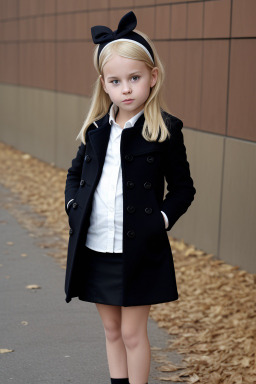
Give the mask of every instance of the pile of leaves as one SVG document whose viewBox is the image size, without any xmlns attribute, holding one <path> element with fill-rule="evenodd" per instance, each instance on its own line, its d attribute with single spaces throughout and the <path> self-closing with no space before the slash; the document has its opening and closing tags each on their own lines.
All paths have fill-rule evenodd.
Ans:
<svg viewBox="0 0 256 384">
<path fill-rule="evenodd" d="M 178 302 L 159 304 L 151 307 L 151 317 L 158 322 L 159 327 L 165 328 L 170 335 L 177 335 L 176 339 L 170 343 L 169 349 L 176 349 L 181 353 L 186 355 L 183 360 L 186 364 L 186 371 L 171 376 L 174 381 L 186 381 L 194 383 L 221 384 L 237 384 L 256 383 L 256 276 L 240 269 L 236 266 L 229 265 L 220 260 L 215 260 L 213 256 L 175 239 L 169 239 L 173 250 L 179 294 Z M 168 364 L 163 366 L 163 370 L 168 371 Z"/>
<path fill-rule="evenodd" d="M 159 327 L 164 328 L 169 336 L 168 348 L 160 349 L 157 360 L 159 364 L 158 369 L 161 375 L 156 379 L 167 382 L 173 382 L 215 384 L 245 384 L 256 383 L 256 275 L 242 270 L 237 266 L 229 265 L 209 254 L 179 240 L 169 237 L 174 259 L 179 295 L 179 300 L 167 303 L 151 305 L 150 316 L 158 323 Z M 55 251 L 48 252 L 65 268 L 69 226 L 64 207 L 64 190 L 67 171 L 56 167 L 52 164 L 41 161 L 10 146 L 0 143 L 0 157 L 1 183 L 12 192 L 19 202 L 28 204 L 37 215 L 25 215 L 15 208 L 15 204 L 11 202 L 7 203 L 5 207 L 13 211 L 18 221 L 32 232 L 37 230 L 41 247 L 48 248 Z M 182 364 L 178 365 L 168 360 L 167 355 L 170 350 L 177 350 L 183 357 Z"/>
</svg>

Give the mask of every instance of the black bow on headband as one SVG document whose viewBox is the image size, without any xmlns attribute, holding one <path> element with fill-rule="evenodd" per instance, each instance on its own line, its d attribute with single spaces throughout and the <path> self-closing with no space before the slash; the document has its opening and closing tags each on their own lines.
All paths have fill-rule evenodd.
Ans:
<svg viewBox="0 0 256 384">
<path fill-rule="evenodd" d="M 137 20 L 136 16 L 134 12 L 130 11 L 122 17 L 118 25 L 118 29 L 115 31 L 113 31 L 109 28 L 105 26 L 95 26 L 91 28 L 92 39 L 95 44 L 99 44 L 98 55 L 98 63 L 101 52 L 106 45 L 111 42 L 123 38 L 128 39 L 136 42 L 141 45 L 145 47 L 153 63 L 154 63 L 154 56 L 153 51 L 149 43 L 139 34 L 133 31 L 137 24 Z"/>
<path fill-rule="evenodd" d="M 93 41 L 96 44 L 100 44 L 109 42 L 123 37 L 134 30 L 137 24 L 137 19 L 135 14 L 131 11 L 122 17 L 122 18 L 119 23 L 117 31 L 113 31 L 109 28 L 105 26 L 95 26 L 91 28 L 91 32 Z"/>
</svg>

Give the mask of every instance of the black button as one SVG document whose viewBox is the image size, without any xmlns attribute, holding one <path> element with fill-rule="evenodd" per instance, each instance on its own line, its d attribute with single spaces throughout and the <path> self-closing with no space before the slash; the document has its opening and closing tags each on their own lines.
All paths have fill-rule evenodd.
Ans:
<svg viewBox="0 0 256 384">
<path fill-rule="evenodd" d="M 125 155 L 125 160 L 129 161 L 129 162 L 133 161 L 133 155 L 129 154 Z"/>
<path fill-rule="evenodd" d="M 127 181 L 127 187 L 130 189 L 134 188 L 134 183 L 131 181 Z"/>
<path fill-rule="evenodd" d="M 147 189 L 151 189 L 152 185 L 150 182 L 145 182 L 144 184 L 144 188 Z"/>
<path fill-rule="evenodd" d="M 147 161 L 148 163 L 152 163 L 154 161 L 154 157 L 150 155 L 150 156 L 147 157 Z"/>
<path fill-rule="evenodd" d="M 134 238 L 135 236 L 135 231 L 134 230 L 130 230 L 127 232 L 127 236 L 130 238 Z"/>
<path fill-rule="evenodd" d="M 71 227 L 69 230 L 69 234 L 72 235 L 73 233 L 73 229 Z"/>
<path fill-rule="evenodd" d="M 86 181 L 82 179 L 80 182 L 80 186 L 84 186 L 85 182 Z"/>
<path fill-rule="evenodd" d="M 91 157 L 88 155 L 85 156 L 85 161 L 88 162 L 92 161 L 91 160 Z"/>
<path fill-rule="evenodd" d="M 76 209 L 78 205 L 79 204 L 75 202 L 72 204 L 74 210 L 75 209 Z"/>
<path fill-rule="evenodd" d="M 127 211 L 130 213 L 134 213 L 135 211 L 135 207 L 133 206 L 127 206 Z"/>
<path fill-rule="evenodd" d="M 148 214 L 151 214 L 153 210 L 151 209 L 153 208 L 148 207 L 144 209 L 146 210 L 144 211 Z"/>
</svg>

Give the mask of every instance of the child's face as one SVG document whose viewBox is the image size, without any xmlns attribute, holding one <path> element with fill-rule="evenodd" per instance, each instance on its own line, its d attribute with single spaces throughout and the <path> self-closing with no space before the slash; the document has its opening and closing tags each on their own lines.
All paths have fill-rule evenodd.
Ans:
<svg viewBox="0 0 256 384">
<path fill-rule="evenodd" d="M 141 61 L 125 58 L 115 54 L 103 67 L 103 79 L 101 76 L 101 81 L 105 92 L 109 94 L 111 101 L 119 107 L 119 119 L 121 117 L 128 120 L 143 109 L 147 99 L 148 99 L 150 92 L 150 88 L 156 84 L 158 72 L 158 68 L 156 67 L 151 70 L 147 67 L 145 63 Z"/>
</svg>

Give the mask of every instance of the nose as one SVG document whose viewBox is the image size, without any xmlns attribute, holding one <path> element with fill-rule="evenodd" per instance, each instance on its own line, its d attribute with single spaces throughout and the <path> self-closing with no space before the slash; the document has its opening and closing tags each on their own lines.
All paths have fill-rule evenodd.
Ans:
<svg viewBox="0 0 256 384">
<path fill-rule="evenodd" d="M 131 93 L 131 88 L 128 82 L 124 82 L 123 84 L 122 91 L 123 94 Z"/>
</svg>

